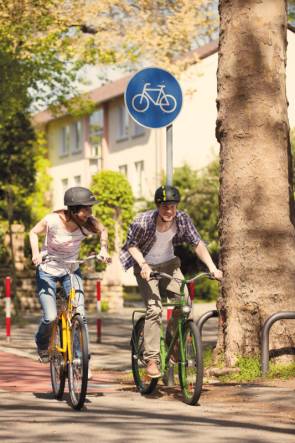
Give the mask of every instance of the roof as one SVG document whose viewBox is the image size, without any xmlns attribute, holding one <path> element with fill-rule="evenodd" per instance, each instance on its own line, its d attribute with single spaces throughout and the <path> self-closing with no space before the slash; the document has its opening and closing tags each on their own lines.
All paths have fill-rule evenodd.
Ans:
<svg viewBox="0 0 295 443">
<path fill-rule="evenodd" d="M 103 103 L 108 101 L 116 97 L 123 95 L 126 89 L 128 83 L 133 74 L 129 75 L 112 82 L 110 82 L 85 94 L 84 93 L 84 97 L 90 99 L 96 103 Z M 218 51 L 218 40 L 215 40 L 191 52 L 190 56 L 191 55 L 201 60 L 206 58 L 212 55 Z M 39 112 L 33 116 L 33 124 L 37 126 L 41 125 L 45 125 L 56 118 L 48 109 L 43 111 Z M 295 27 L 288 23 L 288 28 L 291 32 L 295 33 Z"/>
</svg>

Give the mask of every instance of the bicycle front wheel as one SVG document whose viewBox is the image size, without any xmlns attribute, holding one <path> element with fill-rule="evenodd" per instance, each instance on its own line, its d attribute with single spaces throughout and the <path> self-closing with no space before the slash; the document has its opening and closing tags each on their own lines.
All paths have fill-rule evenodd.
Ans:
<svg viewBox="0 0 295 443">
<path fill-rule="evenodd" d="M 179 380 L 182 392 L 184 398 L 184 402 L 190 405 L 196 405 L 200 397 L 203 383 L 203 367 L 202 346 L 200 334 L 198 329 L 192 320 L 187 320 L 184 326 L 182 339 L 183 341 L 183 355 L 179 357 L 178 369 L 179 375 Z"/>
<path fill-rule="evenodd" d="M 144 112 L 148 109 L 149 105 L 149 102 L 147 98 L 142 94 L 138 94 L 134 96 L 132 100 L 132 106 L 135 111 L 140 112 Z"/>
<path fill-rule="evenodd" d="M 79 315 L 75 315 L 72 320 L 71 332 L 72 362 L 68 363 L 69 392 L 70 396 L 70 403 L 74 409 L 79 410 L 83 407 L 86 398 L 88 379 L 88 366 L 89 362 L 88 351 L 88 340 L 86 326 L 81 316 Z"/>
<path fill-rule="evenodd" d="M 52 387 L 54 395 L 56 399 L 61 400 L 63 396 L 64 392 L 66 375 L 66 360 L 63 353 L 59 352 L 57 349 L 57 347 L 63 348 L 62 329 L 61 320 L 58 320 L 54 326 L 52 338 L 52 348 L 50 352 L 50 370 Z"/>
<path fill-rule="evenodd" d="M 144 361 L 143 355 L 144 351 L 144 328 L 145 318 L 141 317 L 136 323 L 133 329 L 132 333 L 131 344 L 132 366 L 132 370 L 134 382 L 137 388 L 141 394 L 146 395 L 153 393 L 156 387 L 158 380 L 157 378 L 151 378 L 147 376 L 146 369 L 146 365 Z"/>
</svg>

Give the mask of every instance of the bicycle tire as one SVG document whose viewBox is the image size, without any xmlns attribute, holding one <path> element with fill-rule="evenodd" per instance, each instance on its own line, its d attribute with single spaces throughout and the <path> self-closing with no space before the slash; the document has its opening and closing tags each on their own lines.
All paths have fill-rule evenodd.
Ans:
<svg viewBox="0 0 295 443">
<path fill-rule="evenodd" d="M 146 375 L 146 370 L 145 364 L 143 359 L 144 343 L 143 333 L 144 329 L 145 317 L 143 316 L 138 319 L 135 325 L 132 332 L 131 345 L 131 352 L 132 370 L 134 382 L 139 392 L 143 395 L 148 395 L 153 393 L 156 387 L 159 378 L 151 378 Z"/>
<path fill-rule="evenodd" d="M 148 99 L 142 94 L 138 94 L 134 96 L 132 100 L 132 105 L 133 109 L 137 112 L 145 112 L 149 107 L 150 103 Z M 137 104 L 137 102 L 139 98 L 139 102 Z"/>
<path fill-rule="evenodd" d="M 161 98 L 159 105 L 162 112 L 163 112 L 168 114 L 174 112 L 177 106 L 177 103 L 175 97 L 169 94 L 166 95 Z M 171 105 L 171 109 L 170 107 Z M 168 110 L 167 108 L 168 106 Z"/>
<path fill-rule="evenodd" d="M 89 363 L 88 348 L 88 339 L 85 322 L 79 314 L 78 314 L 72 318 L 71 333 L 71 341 L 73 361 L 68 363 L 68 376 L 70 400 L 71 407 L 76 410 L 80 410 L 83 406 L 86 399 L 88 379 L 88 367 Z"/>
<path fill-rule="evenodd" d="M 203 367 L 202 344 L 199 330 L 193 322 L 192 320 L 187 320 L 184 325 L 183 332 L 183 342 L 185 361 L 181 361 L 181 356 L 179 350 L 179 359 L 178 368 L 179 380 L 183 396 L 183 399 L 186 404 L 192 405 L 196 405 L 200 397 L 203 383 Z"/>
<path fill-rule="evenodd" d="M 53 343 L 54 343 L 54 347 L 51 352 L 50 361 L 50 371 L 52 388 L 54 395 L 55 399 L 61 400 L 63 397 L 65 385 L 66 375 L 66 366 L 65 361 L 64 354 L 58 351 L 55 346 L 63 347 L 62 337 L 62 333 L 61 320 L 59 320 L 54 327 L 53 331 L 54 337 L 52 337 Z"/>
</svg>

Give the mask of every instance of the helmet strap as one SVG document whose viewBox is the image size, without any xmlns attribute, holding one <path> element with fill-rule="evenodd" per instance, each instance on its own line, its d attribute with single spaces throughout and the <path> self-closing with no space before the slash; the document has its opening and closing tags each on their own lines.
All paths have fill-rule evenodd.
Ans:
<svg viewBox="0 0 295 443">
<path fill-rule="evenodd" d="M 70 207 L 68 207 L 68 212 L 70 220 L 71 220 L 77 225 L 81 232 L 84 236 L 87 236 L 83 230 L 81 224 L 78 222 L 80 221 L 78 216 L 77 216 L 75 212 L 72 211 Z"/>
</svg>

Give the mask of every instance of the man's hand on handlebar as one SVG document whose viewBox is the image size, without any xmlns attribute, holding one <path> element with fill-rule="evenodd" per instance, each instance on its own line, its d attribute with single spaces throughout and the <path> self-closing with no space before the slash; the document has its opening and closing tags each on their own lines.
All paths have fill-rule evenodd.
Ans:
<svg viewBox="0 0 295 443">
<path fill-rule="evenodd" d="M 148 280 L 150 279 L 150 275 L 152 272 L 152 270 L 148 264 L 149 263 L 143 263 L 142 265 L 140 274 L 143 279 Z"/>
<path fill-rule="evenodd" d="M 214 270 L 210 270 L 210 274 L 212 275 L 212 278 L 217 280 L 221 281 L 223 277 L 223 274 L 221 270 L 217 269 L 212 269 Z"/>
</svg>

